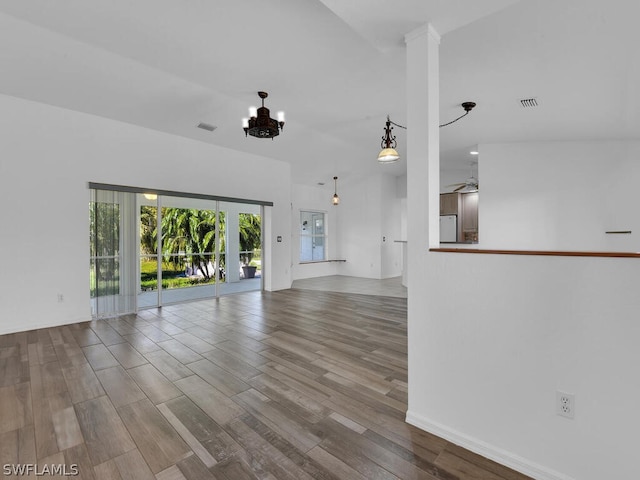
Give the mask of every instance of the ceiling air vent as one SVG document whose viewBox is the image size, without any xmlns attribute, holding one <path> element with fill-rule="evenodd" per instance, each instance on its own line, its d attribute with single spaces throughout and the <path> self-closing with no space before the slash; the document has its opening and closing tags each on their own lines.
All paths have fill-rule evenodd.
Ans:
<svg viewBox="0 0 640 480">
<path fill-rule="evenodd" d="M 198 128 L 206 130 L 211 132 L 215 130 L 218 127 L 205 123 L 202 122 L 197 125 Z"/>
<path fill-rule="evenodd" d="M 534 98 L 521 99 L 520 102 L 522 107 L 526 108 L 537 107 L 539 104 L 537 100 L 537 98 L 533 97 Z"/>
</svg>

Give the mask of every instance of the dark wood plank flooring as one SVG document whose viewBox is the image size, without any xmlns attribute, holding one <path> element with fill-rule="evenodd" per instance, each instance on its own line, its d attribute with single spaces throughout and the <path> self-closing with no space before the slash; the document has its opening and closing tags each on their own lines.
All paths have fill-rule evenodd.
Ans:
<svg viewBox="0 0 640 480">
<path fill-rule="evenodd" d="M 365 295 L 292 289 L 273 293 L 254 292 L 144 311 L 136 315 L 0 336 L 0 464 L 78 464 L 80 479 L 234 480 L 300 480 L 308 479 L 341 480 L 412 479 L 439 480 L 524 480 L 528 478 L 404 423 L 407 391 L 406 299 Z"/>
</svg>

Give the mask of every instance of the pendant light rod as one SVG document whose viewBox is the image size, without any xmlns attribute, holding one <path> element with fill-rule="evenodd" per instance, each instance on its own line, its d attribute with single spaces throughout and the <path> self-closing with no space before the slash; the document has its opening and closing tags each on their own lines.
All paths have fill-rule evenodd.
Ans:
<svg viewBox="0 0 640 480">
<path fill-rule="evenodd" d="M 387 117 L 387 121 L 391 124 L 398 127 L 405 129 L 407 129 L 407 127 L 396 123 L 392 121 L 391 122 L 388 115 Z"/>
<path fill-rule="evenodd" d="M 463 102 L 461 105 L 465 111 L 465 113 L 453 120 L 449 122 L 439 125 L 439 128 L 449 125 L 456 122 L 469 114 L 472 109 L 476 106 L 476 102 Z M 407 127 L 396 123 L 390 120 L 389 115 L 387 115 L 387 122 L 392 125 L 402 128 L 406 130 Z"/>
<path fill-rule="evenodd" d="M 465 113 L 457 118 L 447 123 L 438 126 L 441 128 L 449 125 L 456 122 L 470 113 L 471 110 L 476 106 L 476 102 L 465 102 L 461 104 L 461 105 L 465 111 Z"/>
</svg>

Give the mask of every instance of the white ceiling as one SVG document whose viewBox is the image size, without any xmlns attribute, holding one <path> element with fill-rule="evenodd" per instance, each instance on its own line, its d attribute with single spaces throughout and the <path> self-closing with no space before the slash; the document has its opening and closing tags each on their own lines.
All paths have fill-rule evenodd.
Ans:
<svg viewBox="0 0 640 480">
<path fill-rule="evenodd" d="M 405 162 L 380 167 L 376 161 L 386 116 L 405 126 L 405 77 L 404 34 L 430 21 L 441 34 L 441 123 L 463 114 L 460 102 L 473 100 L 479 105 L 467 118 L 441 130 L 442 161 L 446 168 L 460 168 L 467 177 L 470 147 L 482 143 L 534 140 L 638 138 L 640 130 L 639 98 L 640 62 L 636 49 L 640 42 L 640 30 L 636 25 L 640 4 L 634 0 L 336 0 L 153 0 L 88 2 L 84 0 L 3 0 L 0 4 L 0 92 L 290 162 L 294 181 L 302 184 L 331 183 L 334 175 L 346 178 L 381 169 L 399 175 L 405 171 Z M 259 104 L 257 90 L 269 91 L 266 107 L 287 112 L 284 133 L 274 140 L 246 138 L 240 124 L 249 106 Z M 522 109 L 519 99 L 537 96 L 540 107 Z M 400 154 L 404 154 L 407 133 L 396 127 Z M 218 127 L 213 133 L 195 127 L 202 121 Z"/>
</svg>

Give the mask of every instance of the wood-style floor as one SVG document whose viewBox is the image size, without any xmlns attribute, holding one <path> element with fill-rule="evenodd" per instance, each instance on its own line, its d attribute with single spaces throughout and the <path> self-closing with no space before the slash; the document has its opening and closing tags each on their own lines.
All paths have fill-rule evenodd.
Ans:
<svg viewBox="0 0 640 480">
<path fill-rule="evenodd" d="M 527 478 L 404 423 L 407 391 L 406 299 L 331 292 L 291 290 L 271 293 L 255 292 L 163 308 L 120 318 L 0 336 L 0 462 L 6 475 L 6 465 L 37 464 L 39 469 L 64 463 L 68 471 L 76 464 L 81 479 L 233 480 L 258 479 L 273 480 L 334 479 L 357 480 L 396 479 L 521 480 Z"/>
</svg>

